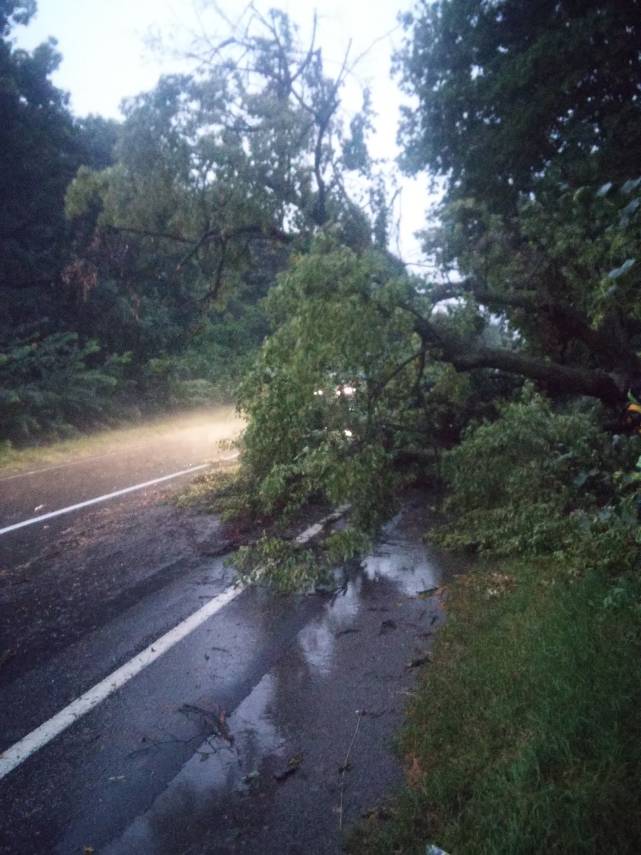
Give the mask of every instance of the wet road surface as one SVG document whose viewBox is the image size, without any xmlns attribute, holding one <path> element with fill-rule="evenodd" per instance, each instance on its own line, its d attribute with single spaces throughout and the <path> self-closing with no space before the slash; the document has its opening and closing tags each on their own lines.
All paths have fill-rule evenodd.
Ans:
<svg viewBox="0 0 641 855">
<path fill-rule="evenodd" d="M 122 613 L 126 608 L 201 563 L 208 544 L 218 528 L 216 521 L 180 512 L 165 499 L 190 481 L 186 476 L 0 536 L 0 688 L 86 634 Z M 228 407 L 202 416 L 179 418 L 163 432 L 149 431 L 142 448 L 138 431 L 132 443 L 127 432 L 114 432 L 114 442 L 96 459 L 71 459 L 66 466 L 60 465 L 17 477 L 0 478 L 0 527 L 32 517 L 42 507 L 51 510 L 173 472 L 231 455 L 229 450 L 219 448 L 219 440 L 236 436 L 241 425 Z"/>
<path fill-rule="evenodd" d="M 69 460 L 41 468 L 37 466 L 23 472 L 4 474 L 0 471 L 0 528 L 64 507 L 201 464 L 230 454 L 218 448 L 219 441 L 233 438 L 239 434 L 242 424 L 231 407 L 223 407 L 198 416 L 177 418 L 173 426 L 169 424 L 162 430 L 150 428 L 149 433 L 135 432 L 131 438 L 127 431 L 115 431 L 113 441 L 105 443 L 96 454 Z"/>
<path fill-rule="evenodd" d="M 333 596 L 278 597 L 261 590 L 248 589 L 0 781 L 0 853 L 82 853 L 86 850 L 114 853 L 331 853 L 341 851 L 343 830 L 383 799 L 403 777 L 391 743 L 417 672 L 407 663 L 423 656 L 444 613 L 438 595 L 420 594 L 438 585 L 450 569 L 442 557 L 421 545 L 422 503 L 418 501 L 386 529 L 373 555 L 348 574 L 343 590 Z M 164 491 L 151 491 L 145 496 L 131 496 L 53 527 L 48 537 L 68 544 L 55 559 L 39 541 L 40 557 L 27 566 L 3 565 L 0 615 L 13 632 L 14 653 L 0 668 L 0 752 L 12 745 L 227 588 L 234 574 L 221 558 L 207 558 L 206 551 L 216 539 L 217 521 L 183 514 L 162 502 Z M 25 585 L 30 596 L 17 594 Z"/>
</svg>

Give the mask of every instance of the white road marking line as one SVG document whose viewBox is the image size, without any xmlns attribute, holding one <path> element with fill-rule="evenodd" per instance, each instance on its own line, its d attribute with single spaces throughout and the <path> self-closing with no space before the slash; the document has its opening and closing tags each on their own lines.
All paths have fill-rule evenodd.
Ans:
<svg viewBox="0 0 641 855">
<path fill-rule="evenodd" d="M 202 464 L 168 475 L 135 485 L 75 504 L 10 525 L 0 529 L 0 536 L 24 527 L 31 525 L 86 507 L 154 485 L 207 468 L 212 464 Z"/>
<path fill-rule="evenodd" d="M 101 681 L 51 718 L 8 749 L 0 754 L 0 780 L 62 732 L 124 685 L 238 596 L 244 590 L 243 586 L 232 585 L 211 600 L 128 662 Z"/>
<path fill-rule="evenodd" d="M 300 545 L 305 545 L 311 540 L 317 537 L 326 527 L 329 523 L 337 521 L 351 509 L 351 504 L 343 504 L 331 513 L 306 529 L 296 537 L 295 542 Z"/>
</svg>

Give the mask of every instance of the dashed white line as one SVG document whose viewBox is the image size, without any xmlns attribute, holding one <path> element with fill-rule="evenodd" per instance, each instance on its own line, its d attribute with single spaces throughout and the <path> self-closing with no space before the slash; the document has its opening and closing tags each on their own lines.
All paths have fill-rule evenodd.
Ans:
<svg viewBox="0 0 641 855">
<path fill-rule="evenodd" d="M 75 504 L 10 525 L 0 529 L 0 536 L 27 526 L 31 525 L 65 514 L 99 503 L 176 478 L 207 468 L 212 464 L 202 464 L 145 482 Z"/>
<path fill-rule="evenodd" d="M 242 591 L 244 587 L 232 585 L 150 645 L 128 662 L 79 697 L 47 721 L 5 751 L 0 754 L 0 780 L 80 718 L 85 715 L 183 639 L 216 613 L 235 599 Z"/>
</svg>

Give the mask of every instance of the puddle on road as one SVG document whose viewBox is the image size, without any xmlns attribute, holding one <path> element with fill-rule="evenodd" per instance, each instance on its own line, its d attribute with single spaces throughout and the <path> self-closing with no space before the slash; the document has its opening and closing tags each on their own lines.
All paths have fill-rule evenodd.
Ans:
<svg viewBox="0 0 641 855">
<path fill-rule="evenodd" d="M 307 624 L 298 635 L 297 644 L 310 668 L 319 675 L 330 675 L 334 663 L 336 642 L 341 633 L 349 630 L 363 605 L 362 589 L 363 585 L 363 577 L 359 575 L 349 581 L 345 590 L 324 606 L 321 615 Z"/>
<path fill-rule="evenodd" d="M 437 587 L 462 568 L 461 563 L 422 543 L 419 536 L 422 531 L 410 512 L 407 518 L 396 518 L 386 528 L 376 549 L 348 579 L 343 591 L 320 605 L 320 613 L 302 628 L 274 668 L 266 674 L 226 721 L 235 740 L 232 746 L 217 738 L 206 740 L 147 812 L 132 823 L 121 838 L 103 851 L 116 855 L 134 852 L 166 853 L 181 851 L 196 841 L 212 843 L 212 834 L 216 834 L 215 851 L 236 851 L 234 842 L 257 809 L 257 800 L 251 798 L 259 792 L 264 804 L 280 786 L 274 780 L 274 773 L 287 768 L 287 761 L 306 739 L 308 748 L 315 735 L 303 732 L 310 719 L 309 706 L 315 702 L 331 703 L 332 686 L 340 667 L 362 668 L 349 661 L 349 645 L 342 644 L 352 633 L 358 644 L 365 640 L 365 628 L 377 628 L 400 602 L 412 601 L 414 609 L 430 604 L 417 598 L 417 594 Z M 211 851 L 197 846 L 192 851 Z"/>
</svg>

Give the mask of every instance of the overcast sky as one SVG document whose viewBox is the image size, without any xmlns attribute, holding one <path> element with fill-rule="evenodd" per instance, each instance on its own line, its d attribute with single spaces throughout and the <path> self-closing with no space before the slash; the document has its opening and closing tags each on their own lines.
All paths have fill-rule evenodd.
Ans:
<svg viewBox="0 0 641 855">
<path fill-rule="evenodd" d="M 72 108 L 76 114 L 98 113 L 105 116 L 120 117 L 119 106 L 123 98 L 153 87 L 162 71 L 175 70 L 177 60 L 149 47 L 149 34 L 162 35 L 165 44 L 179 52 L 201 28 L 222 32 L 221 21 L 203 0 L 38 0 L 38 13 L 30 25 L 18 35 L 20 45 L 30 49 L 51 35 L 57 39 L 64 60 L 53 78 L 56 84 L 70 93 Z M 375 135 L 370 144 L 375 157 L 395 158 L 398 151 L 395 143 L 401 94 L 390 70 L 392 52 L 402 43 L 403 33 L 396 16 L 411 5 L 412 0 L 393 3 L 370 0 L 280 0 L 256 0 L 256 6 L 263 11 L 275 6 L 285 11 L 299 24 L 303 38 L 310 32 L 314 11 L 319 15 L 319 40 L 329 72 L 333 63 L 338 68 L 350 38 L 352 58 L 367 52 L 358 65 L 356 74 L 344 96 L 347 108 L 359 108 L 362 86 L 369 86 L 377 115 Z M 417 261 L 421 255 L 412 233 L 424 225 L 426 208 L 429 202 L 426 178 L 415 180 L 404 179 L 400 203 L 401 251 L 405 261 Z M 237 17 L 247 5 L 233 0 L 220 0 L 219 5 L 231 18 Z"/>
</svg>

